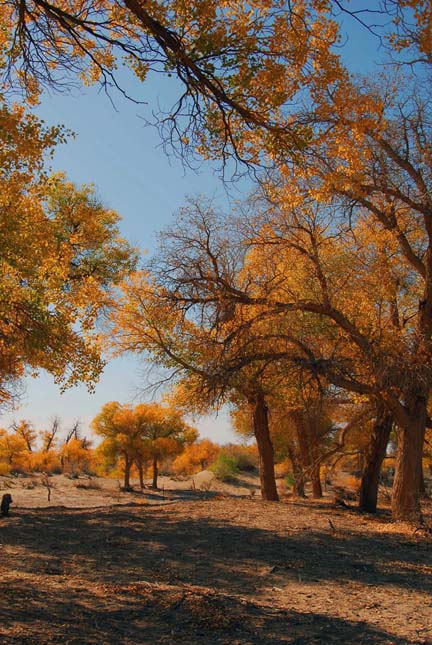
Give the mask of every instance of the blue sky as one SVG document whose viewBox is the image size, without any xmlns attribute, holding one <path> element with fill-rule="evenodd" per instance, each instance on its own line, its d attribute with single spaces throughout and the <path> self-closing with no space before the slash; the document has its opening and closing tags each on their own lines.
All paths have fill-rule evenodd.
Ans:
<svg viewBox="0 0 432 645">
<path fill-rule="evenodd" d="M 113 91 L 114 107 L 106 95 L 95 87 L 76 90 L 70 94 L 45 94 L 37 111 L 48 124 L 62 123 L 75 132 L 76 137 L 57 150 L 52 169 L 65 171 L 70 179 L 77 183 L 94 183 L 104 203 L 118 212 L 122 216 L 121 231 L 130 242 L 151 253 L 154 247 L 156 232 L 169 223 L 175 210 L 183 204 L 187 195 L 201 194 L 212 195 L 222 204 L 229 204 L 229 196 L 214 168 L 209 164 L 203 163 L 197 172 L 184 168 L 178 159 L 168 157 L 162 148 L 158 132 L 153 127 L 145 127 L 143 117 L 148 117 L 159 102 L 167 106 L 172 104 L 176 80 L 154 77 L 143 85 L 124 75 L 123 79 L 126 89 L 148 105 L 136 105 Z M 45 427 L 54 415 L 58 415 L 66 428 L 77 419 L 81 419 L 84 431 L 105 402 L 112 400 L 128 402 L 149 398 L 141 393 L 147 379 L 143 376 L 144 366 L 137 359 L 129 357 L 113 361 L 108 365 L 97 386 L 94 394 L 89 394 L 85 387 L 73 388 L 62 395 L 49 375 L 42 373 L 38 379 L 26 379 L 26 390 L 18 409 L 2 416 L 2 425 L 7 426 L 13 419 L 28 418 L 39 428 Z M 373 59 L 378 58 L 377 42 L 356 25 L 343 52 L 353 71 L 366 71 Z M 219 442 L 236 440 L 225 412 L 218 417 L 199 420 L 197 424 L 201 434 Z M 231 197 L 238 198 L 247 191 L 247 184 L 238 183 L 231 191 Z"/>
</svg>

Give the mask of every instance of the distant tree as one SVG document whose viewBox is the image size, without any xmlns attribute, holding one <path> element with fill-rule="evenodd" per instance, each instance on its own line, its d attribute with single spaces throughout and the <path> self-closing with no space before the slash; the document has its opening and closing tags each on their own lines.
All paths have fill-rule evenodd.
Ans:
<svg viewBox="0 0 432 645">
<path fill-rule="evenodd" d="M 148 460 L 152 460 L 153 476 L 152 486 L 157 489 L 158 469 L 160 460 L 169 455 L 173 455 L 181 451 L 184 446 L 196 440 L 197 436 L 197 431 L 187 425 L 179 412 L 171 408 L 156 403 L 140 404 L 134 407 L 116 402 L 111 402 L 104 405 L 98 416 L 93 420 L 91 425 L 95 433 L 105 438 L 97 450 L 108 464 L 114 465 L 121 458 L 124 465 L 124 487 L 129 490 L 131 470 L 134 464 L 142 465 Z M 142 470 L 140 476 L 140 485 L 143 486 Z"/>
<path fill-rule="evenodd" d="M 103 458 L 106 464 L 114 465 L 121 459 L 123 463 L 124 473 L 124 488 L 128 491 L 131 487 L 130 481 L 131 469 L 137 455 L 143 448 L 141 439 L 135 421 L 132 408 L 126 405 L 122 405 L 117 402 L 109 402 L 103 406 L 102 410 L 92 421 L 91 426 L 95 433 L 104 439 L 98 448 L 98 452 Z"/>
<path fill-rule="evenodd" d="M 3 462 L 6 466 L 7 471 L 26 469 L 28 463 L 27 459 L 28 451 L 26 441 L 20 436 L 14 433 L 8 433 L 5 429 L 0 429 L 0 462 Z"/>
<path fill-rule="evenodd" d="M 37 433 L 32 424 L 26 420 L 22 420 L 18 422 L 13 422 L 11 427 L 14 432 L 25 441 L 27 448 L 28 452 L 33 452 L 37 438 Z"/>
<path fill-rule="evenodd" d="M 206 469 L 215 461 L 220 451 L 220 446 L 212 442 L 208 439 L 203 439 L 194 443 L 187 445 L 182 453 L 176 457 L 172 465 L 173 471 L 177 474 L 186 475 L 190 475 Z"/>
<path fill-rule="evenodd" d="M 51 450 L 53 450 L 57 442 L 58 436 L 59 431 L 61 426 L 61 420 L 57 415 L 52 419 L 50 428 L 41 432 L 42 445 L 42 449 L 44 452 L 48 452 Z"/>
<path fill-rule="evenodd" d="M 66 443 L 64 443 L 60 450 L 60 459 L 63 472 L 68 472 L 78 474 L 84 472 L 88 473 L 91 469 L 93 458 L 93 452 L 88 441 L 77 438 L 72 438 Z"/>
<path fill-rule="evenodd" d="M 134 412 L 136 423 L 139 428 L 140 436 L 150 456 L 152 463 L 152 488 L 157 489 L 159 465 L 161 459 L 179 452 L 197 439 L 197 431 L 185 422 L 180 412 L 173 408 L 155 403 L 149 404 L 140 404 L 135 407 Z"/>
</svg>

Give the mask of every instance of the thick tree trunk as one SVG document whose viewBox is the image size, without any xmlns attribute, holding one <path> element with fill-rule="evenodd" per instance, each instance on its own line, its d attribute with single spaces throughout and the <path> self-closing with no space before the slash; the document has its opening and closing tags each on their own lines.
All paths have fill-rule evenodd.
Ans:
<svg viewBox="0 0 432 645">
<path fill-rule="evenodd" d="M 253 411 L 254 432 L 256 438 L 259 456 L 260 468 L 261 491 L 263 500 L 272 501 L 279 501 L 279 498 L 276 486 L 274 468 L 274 454 L 273 447 L 270 436 L 268 420 L 268 411 L 263 393 L 259 393 L 249 400 Z"/>
<path fill-rule="evenodd" d="M 428 494 L 427 492 L 425 480 L 424 476 L 424 472 L 423 463 L 422 464 L 421 472 L 420 487 L 420 494 L 422 498 L 428 498 Z"/>
<path fill-rule="evenodd" d="M 419 395 L 407 397 L 405 405 L 411 422 L 405 427 L 400 427 L 395 477 L 393 488 L 392 505 L 393 520 L 418 523 L 421 519 L 420 498 L 420 491 L 422 468 L 422 459 L 427 416 L 427 400 L 425 396 Z"/>
<path fill-rule="evenodd" d="M 132 464 L 132 463 L 129 459 L 128 455 L 125 455 L 125 461 L 124 482 L 124 488 L 125 490 L 129 490 L 131 488 L 130 483 L 130 472 Z"/>
<path fill-rule="evenodd" d="M 157 489 L 158 474 L 158 461 L 157 457 L 153 457 L 153 474 L 152 487 L 153 489 Z"/>
<path fill-rule="evenodd" d="M 382 403 L 378 403 L 375 421 L 371 438 L 366 451 L 365 460 L 361 479 L 359 509 L 366 512 L 375 513 L 377 509 L 378 492 L 381 467 L 386 454 L 387 447 L 393 423 L 393 418 L 390 412 L 386 411 Z"/>
<path fill-rule="evenodd" d="M 315 500 L 323 497 L 323 495 L 320 474 L 320 468 L 319 463 L 316 467 L 315 463 L 312 467 L 311 479 L 312 485 L 312 496 Z"/>
</svg>

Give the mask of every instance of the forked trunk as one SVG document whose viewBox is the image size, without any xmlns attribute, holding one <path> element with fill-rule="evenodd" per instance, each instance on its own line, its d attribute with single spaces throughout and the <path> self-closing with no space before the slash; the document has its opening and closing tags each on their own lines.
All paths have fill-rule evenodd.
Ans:
<svg viewBox="0 0 432 645">
<path fill-rule="evenodd" d="M 393 520 L 417 523 L 421 520 L 420 497 L 420 490 L 422 470 L 422 458 L 427 416 L 427 399 L 423 396 L 407 397 L 405 405 L 410 421 L 406 427 L 400 427 L 395 477 L 393 488 L 392 505 Z"/>
<path fill-rule="evenodd" d="M 361 481 L 360 492 L 359 509 L 364 512 L 375 513 L 377 508 L 379 481 L 382 464 L 385 457 L 388 443 L 393 423 L 393 418 L 390 412 L 386 410 L 381 402 L 377 404 L 376 417 L 371 438 L 366 451 L 364 464 Z"/>
<path fill-rule="evenodd" d="M 157 489 L 158 475 L 158 461 L 157 457 L 153 457 L 153 472 L 152 487 L 153 489 Z"/>
<path fill-rule="evenodd" d="M 268 410 L 265 401 L 264 395 L 261 393 L 256 395 L 250 401 L 253 411 L 254 433 L 256 438 L 259 456 L 261 491 L 263 500 L 272 501 L 279 501 L 279 498 L 276 486 L 274 468 L 274 454 L 273 447 L 270 436 L 268 420 Z"/>
</svg>

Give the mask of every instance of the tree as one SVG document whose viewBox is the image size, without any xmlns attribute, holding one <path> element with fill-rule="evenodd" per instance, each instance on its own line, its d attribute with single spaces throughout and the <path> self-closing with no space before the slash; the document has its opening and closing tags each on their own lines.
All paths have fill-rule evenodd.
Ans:
<svg viewBox="0 0 432 645">
<path fill-rule="evenodd" d="M 287 6 L 274 0 L 265 4 L 254 0 L 247 6 L 232 0 L 221 5 L 215 0 L 185 5 L 177 0 L 156 2 L 149 6 L 130 0 L 121 5 L 106 1 L 99 3 L 87 1 L 84 7 L 72 1 L 62 6 L 43 0 L 29 0 L 21 3 L 11 0 L 2 16 L 4 72 L 7 83 L 14 88 L 21 86 L 32 99 L 40 86 L 64 87 L 73 73 L 80 76 L 84 83 L 100 82 L 106 87 L 119 85 L 114 72 L 119 60 L 129 66 L 142 81 L 150 71 L 176 75 L 183 86 L 177 105 L 165 116 L 161 115 L 160 122 L 168 140 L 175 145 L 192 150 L 197 146 L 206 154 L 228 156 L 232 150 L 237 158 L 248 161 L 260 159 L 256 139 L 262 132 L 272 146 L 283 139 L 284 147 L 297 149 L 305 144 L 311 132 L 294 119 L 287 108 L 300 99 L 304 86 L 320 87 L 331 82 L 340 72 L 337 55 L 330 50 L 338 39 L 337 26 L 331 15 L 331 3 L 314 0 L 299 0 Z"/>
<path fill-rule="evenodd" d="M 60 427 L 61 419 L 57 416 L 52 419 L 51 426 L 49 429 L 41 432 L 42 445 L 42 449 L 44 452 L 48 452 L 51 450 L 53 450 L 57 442 L 57 438 Z"/>
<path fill-rule="evenodd" d="M 229 225 L 218 221 L 215 213 L 206 209 L 205 204 L 195 202 L 182 211 L 175 227 L 162 235 L 161 247 L 157 254 L 157 262 L 152 267 L 154 279 L 138 274 L 125 287 L 125 296 L 119 303 L 114 322 L 114 331 L 121 351 L 147 352 L 156 361 L 171 370 L 176 380 L 181 375 L 187 385 L 182 387 L 189 393 L 189 406 L 215 406 L 238 396 L 250 406 L 260 458 L 260 472 L 263 499 L 276 501 L 278 497 L 274 474 L 273 449 L 269 429 L 267 399 L 271 379 L 267 379 L 267 365 L 258 358 L 266 345 L 266 329 L 258 330 L 255 336 L 247 336 L 247 318 L 235 317 L 235 302 L 229 302 L 226 308 L 223 299 L 224 290 L 235 290 L 237 282 L 248 284 L 251 276 L 239 272 L 245 250 L 235 245 Z M 257 365 L 242 365 L 244 347 L 253 355 Z M 246 337 L 236 341 L 236 326 L 246 330 Z"/>
<path fill-rule="evenodd" d="M 25 469 L 27 461 L 27 456 L 28 452 L 25 440 L 21 437 L 15 434 L 8 433 L 6 430 L 0 429 L 0 462 L 6 464 L 7 471 Z"/>
<path fill-rule="evenodd" d="M 401 315 L 399 309 L 405 298 L 403 292 L 408 283 L 404 280 L 402 291 L 396 281 L 387 284 L 388 297 L 393 299 L 393 316 L 391 324 L 399 338 L 399 354 L 388 367 L 398 375 L 392 377 L 392 392 L 387 388 L 385 404 L 401 429 L 393 499 L 393 515 L 401 520 L 419 517 L 419 484 L 421 477 L 421 462 L 431 382 L 429 363 L 432 322 L 430 305 L 431 281 L 430 183 L 431 171 L 428 149 L 430 137 L 430 97 L 416 86 L 417 82 L 406 77 L 381 79 L 379 88 L 375 85 L 351 86 L 352 97 L 367 92 L 379 110 L 375 110 L 375 121 L 369 116 L 369 123 L 355 124 L 355 114 L 348 114 L 338 99 L 332 102 L 333 115 L 328 120 L 334 124 L 310 164 L 306 173 L 316 195 L 322 200 L 337 196 L 351 212 L 351 219 L 364 216 L 372 223 L 374 234 L 387 238 L 392 255 L 397 254 L 398 261 L 406 266 L 405 274 L 409 276 L 409 291 L 417 300 L 417 307 L 411 302 L 410 311 Z M 284 179 L 290 182 L 294 176 L 286 170 Z"/>
<path fill-rule="evenodd" d="M 196 440 L 197 435 L 196 431 L 185 423 L 178 411 L 169 408 L 156 403 L 148 404 L 140 404 L 134 407 L 127 405 L 122 405 L 117 402 L 111 402 L 104 405 L 101 411 L 92 422 L 91 426 L 96 433 L 105 438 L 98 450 L 112 467 L 121 458 L 123 462 L 124 472 L 124 489 L 131 490 L 130 477 L 133 464 L 137 462 L 142 465 L 146 460 L 152 460 L 153 472 L 152 488 L 157 488 L 158 468 L 160 460 L 166 456 L 180 451 L 183 446 Z M 140 484 L 143 489 L 142 470 L 140 476 Z"/>
<path fill-rule="evenodd" d="M 142 451 L 143 447 L 139 431 L 135 422 L 131 406 L 122 405 L 117 402 L 109 402 L 103 406 L 102 410 L 92 421 L 91 426 L 95 433 L 104 438 L 98 449 L 99 453 L 102 454 L 106 462 L 112 466 L 121 458 L 123 462 L 124 474 L 124 490 L 131 490 L 130 478 L 132 466 L 138 454 Z"/>
<path fill-rule="evenodd" d="M 220 451 L 220 446 L 212 442 L 208 439 L 203 439 L 194 443 L 187 445 L 183 451 L 173 460 L 172 468 L 175 473 L 181 475 L 190 475 L 205 470 L 214 462 Z"/>
<path fill-rule="evenodd" d="M 385 407 L 382 401 L 378 400 L 376 404 L 375 409 L 375 416 L 371 436 L 366 450 L 364 467 L 361 480 L 359 506 L 360 510 L 374 513 L 377 509 L 378 492 L 381 467 L 386 456 L 387 448 L 394 423 L 393 416 Z"/>
<path fill-rule="evenodd" d="M 0 233 L 1 260 L 0 265 L 0 402 L 9 401 L 14 383 L 28 370 L 35 374 L 42 368 L 51 373 L 56 381 L 70 386 L 82 380 L 91 385 L 97 378 L 103 366 L 101 348 L 94 330 L 96 319 L 103 308 L 107 308 L 115 284 L 132 269 L 137 255 L 119 235 L 117 226 L 118 216 L 100 203 L 91 187 L 77 188 L 60 175 L 48 177 L 44 170 L 44 160 L 57 142 L 64 140 L 64 132 L 58 128 L 46 129 L 39 120 L 18 107 L 9 108 L 4 102 L 0 107 L 0 210 L 1 214 Z"/>
<path fill-rule="evenodd" d="M 206 383 L 204 390 L 225 393 L 236 390 L 254 405 L 256 395 L 263 413 L 255 417 L 259 427 L 268 427 L 265 390 L 271 380 L 261 378 L 270 373 L 284 375 L 287 367 L 277 367 L 281 362 L 323 378 L 333 385 L 363 396 L 382 400 L 389 407 L 403 395 L 403 385 L 407 370 L 399 361 L 412 339 L 412 314 L 415 309 L 418 286 L 389 234 L 378 227 L 366 215 L 352 230 L 341 221 L 340 230 L 335 229 L 333 212 L 309 201 L 301 206 L 276 207 L 273 219 L 267 207 L 265 222 L 257 214 L 246 222 L 223 222 L 201 205 L 192 204 L 188 214 L 182 213 L 175 230 L 164 234 L 162 247 L 151 267 L 154 282 L 146 278 L 130 284 L 118 320 L 122 346 L 130 350 L 147 350 L 167 367 L 195 374 L 194 378 Z M 396 322 L 395 303 L 406 320 L 402 328 Z M 232 230 L 243 231 L 244 239 L 233 239 Z"/>
<path fill-rule="evenodd" d="M 37 438 L 37 434 L 33 426 L 29 421 L 25 420 L 21 420 L 20 422 L 13 422 L 12 427 L 13 432 L 24 440 L 28 451 L 33 452 Z"/>
<path fill-rule="evenodd" d="M 152 488 L 157 489 L 159 465 L 161 459 L 180 452 L 186 446 L 196 441 L 197 433 L 195 429 L 186 424 L 178 410 L 155 403 L 149 404 L 140 404 L 135 407 L 134 411 L 136 422 L 141 438 L 152 461 Z"/>
<path fill-rule="evenodd" d="M 77 437 L 72 437 L 60 447 L 60 460 L 63 472 L 69 472 L 74 474 L 78 474 L 83 472 L 87 473 L 91 472 L 91 468 L 93 460 L 93 454 L 95 452 L 91 450 L 91 445 L 89 441 L 85 439 L 81 439 Z"/>
</svg>

